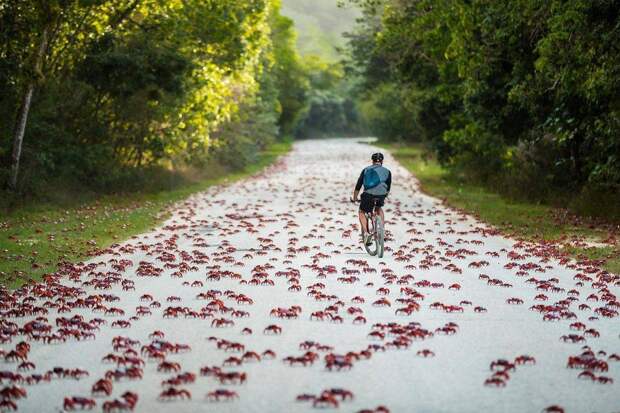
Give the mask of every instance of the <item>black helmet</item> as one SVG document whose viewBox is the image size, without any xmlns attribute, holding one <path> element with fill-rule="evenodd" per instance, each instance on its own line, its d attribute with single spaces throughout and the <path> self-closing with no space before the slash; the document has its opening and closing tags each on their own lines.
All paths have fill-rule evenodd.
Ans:
<svg viewBox="0 0 620 413">
<path fill-rule="evenodd" d="M 383 162 L 384 158 L 383 154 L 378 152 L 376 153 L 374 153 L 371 158 L 373 162 Z"/>
</svg>

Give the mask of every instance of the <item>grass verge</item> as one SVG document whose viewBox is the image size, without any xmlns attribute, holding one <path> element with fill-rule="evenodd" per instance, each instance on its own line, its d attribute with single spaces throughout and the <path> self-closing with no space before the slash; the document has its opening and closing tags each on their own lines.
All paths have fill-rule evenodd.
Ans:
<svg viewBox="0 0 620 413">
<path fill-rule="evenodd" d="M 204 190 L 213 185 L 233 182 L 254 174 L 271 164 L 280 156 L 286 154 L 292 148 L 292 139 L 271 145 L 259 154 L 258 161 L 239 171 L 226 173 L 222 168 L 214 171 L 206 178 L 194 183 L 173 189 L 154 192 L 111 195 L 102 196 L 90 201 L 76 200 L 73 205 L 51 203 L 28 206 L 6 214 L 0 220 L 0 284 L 14 289 L 30 281 L 40 280 L 44 274 L 55 271 L 59 262 L 81 260 L 95 247 L 102 248 L 153 228 L 168 216 L 167 210 L 174 203 L 185 198 L 193 193 Z"/>
<path fill-rule="evenodd" d="M 462 210 L 494 226 L 511 237 L 533 241 L 556 241 L 572 256 L 579 259 L 604 260 L 606 269 L 615 273 L 620 273 L 620 247 L 619 243 L 603 242 L 615 238 L 615 231 L 609 226 L 597 224 L 586 218 L 577 217 L 564 210 L 550 206 L 508 199 L 483 187 L 462 181 L 453 176 L 433 159 L 427 156 L 421 147 L 393 144 L 377 143 L 376 145 L 388 149 L 397 160 L 417 177 L 424 192 L 434 197 L 441 199 L 448 205 Z"/>
</svg>

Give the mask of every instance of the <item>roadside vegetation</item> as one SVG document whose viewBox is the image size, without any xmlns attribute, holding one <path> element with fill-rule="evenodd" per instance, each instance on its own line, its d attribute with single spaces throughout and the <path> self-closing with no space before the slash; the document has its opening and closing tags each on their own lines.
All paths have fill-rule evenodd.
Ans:
<svg viewBox="0 0 620 413">
<path fill-rule="evenodd" d="M 349 36 L 347 67 L 349 73 L 359 79 L 357 90 L 362 114 L 374 136 L 386 142 L 418 143 L 428 149 L 443 167 L 465 180 L 506 196 L 536 204 L 561 205 L 582 216 L 597 216 L 612 221 L 620 222 L 620 49 L 613 46 L 620 40 L 620 3 L 611 1 L 526 0 L 489 2 L 482 0 L 423 0 L 412 2 L 393 0 L 349 0 L 362 8 L 363 16 Z"/>
<path fill-rule="evenodd" d="M 73 199 L 56 200 L 23 207 L 11 214 L 0 219 L 0 284 L 13 288 L 32 280 L 39 280 L 42 275 L 55 271 L 59 263 L 65 261 L 73 262 L 86 258 L 89 252 L 97 248 L 103 248 L 154 228 L 168 217 L 168 210 L 177 202 L 196 192 L 203 191 L 211 186 L 227 184 L 254 174 L 271 164 L 290 150 L 292 143 L 291 138 L 270 145 L 258 155 L 257 161 L 233 172 L 221 164 L 215 167 L 195 181 L 180 178 L 168 189 L 100 196 L 96 194 L 84 194 Z"/>
<path fill-rule="evenodd" d="M 282 13 L 293 20 L 298 34 L 296 42 L 308 80 L 307 103 L 299 117 L 299 121 L 293 133 L 297 138 L 314 138 L 364 135 L 367 131 L 359 114 L 357 101 L 354 95 L 355 78 L 348 75 L 342 60 L 343 56 L 342 50 L 346 44 L 345 32 L 352 30 L 360 13 L 358 7 L 339 7 L 338 0 L 318 0 L 314 1 L 298 0 L 282 0 Z"/>
<path fill-rule="evenodd" d="M 419 181 L 421 190 L 427 194 L 442 200 L 449 206 L 462 210 L 496 227 L 508 236 L 529 241 L 543 241 L 557 243 L 565 252 L 578 259 L 601 260 L 610 272 L 620 273 L 620 246 L 616 240 L 620 227 L 595 219 L 580 218 L 566 209 L 506 197 L 479 184 L 471 183 L 446 169 L 425 149 L 417 146 L 388 143 L 379 143 L 379 145 L 389 150 L 402 165 L 414 174 Z"/>
<path fill-rule="evenodd" d="M 129 0 L 92 0 L 86 1 L 36 0 L 12 1 L 0 0 L 0 130 L 6 131 L 0 135 L 0 180 L 7 189 L 0 192 L 0 206 L 11 210 L 27 201 L 42 202 L 53 192 L 94 192 L 99 194 L 138 191 L 180 171 L 194 170 L 201 173 L 219 163 L 235 170 L 256 162 L 256 153 L 292 132 L 306 103 L 308 81 L 295 46 L 296 37 L 292 21 L 280 15 L 280 0 L 183 1 Z"/>
<path fill-rule="evenodd" d="M 356 106 L 347 96 L 348 84 L 340 63 L 323 56 L 300 56 L 297 47 L 297 34 L 293 20 L 281 14 L 281 0 L 182 1 L 132 0 L 60 1 L 27 0 L 19 2 L 0 0 L 0 129 L 6 133 L 0 134 L 0 210 L 7 211 L 23 205 L 83 192 L 105 193 L 130 192 L 152 187 L 177 176 L 179 171 L 195 171 L 199 174 L 219 163 L 236 170 L 256 162 L 256 153 L 285 136 L 308 137 L 350 134 L 357 132 Z M 319 13 L 338 9 L 336 3 L 315 10 Z"/>
</svg>

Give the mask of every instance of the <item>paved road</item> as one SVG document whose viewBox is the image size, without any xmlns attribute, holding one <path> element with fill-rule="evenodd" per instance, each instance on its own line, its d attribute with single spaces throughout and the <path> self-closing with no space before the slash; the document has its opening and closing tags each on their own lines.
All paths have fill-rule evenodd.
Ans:
<svg viewBox="0 0 620 413">
<path fill-rule="evenodd" d="M 65 271 L 71 276 L 2 298 L 3 323 L 7 332 L 14 323 L 21 327 L 39 315 L 41 324 L 35 325 L 33 336 L 58 334 L 57 317 L 84 316 L 65 327 L 65 333 L 83 334 L 99 319 L 106 320 L 94 338 L 47 344 L 30 339 L 28 357 L 36 369 L 19 373 L 24 377 L 58 368 L 87 370 L 89 376 L 81 379 L 61 378 L 25 386 L 27 398 L 16 401 L 20 411 L 52 412 L 61 410 L 64 396 L 90 396 L 92 385 L 117 365 L 101 358 L 136 357 L 145 360 L 141 379 L 121 378 L 113 383 L 112 396 L 96 398 L 98 411 L 104 402 L 120 397 L 127 390 L 139 395 L 134 411 L 314 412 L 313 401 L 297 402 L 300 394 L 320 395 L 326 389 L 341 388 L 354 393 L 352 402 L 335 395 L 341 411 L 352 412 L 384 406 L 393 412 L 538 412 L 551 405 L 560 405 L 568 412 L 620 412 L 620 362 L 613 361 L 612 353 L 620 353 L 618 310 L 619 281 L 589 266 L 558 262 L 551 247 L 518 244 L 494 233 L 492 229 L 420 193 L 414 178 L 387 155 L 385 165 L 393 171 L 393 190 L 386 209 L 389 249 L 382 260 L 365 255 L 358 244 L 355 207 L 346 202 L 358 174 L 375 148 L 352 139 L 297 142 L 292 153 L 263 173 L 239 183 L 198 194 L 179 204 L 173 215 L 161 228 L 112 248 L 87 263 Z M 156 329 L 164 333 L 163 342 L 191 345 L 191 351 L 174 352 L 157 343 L 167 362 L 178 363 L 179 372 L 158 372 L 159 363 L 141 351 Z M 185 372 L 196 374 L 195 382 L 176 385 L 191 392 L 191 400 L 158 400 L 163 381 Z M 200 376 L 200 368 L 219 366 L 229 357 L 244 359 L 242 366 L 222 367 L 223 372 L 245 372 L 246 384 L 221 384 L 217 376 Z M 590 345 L 592 374 L 613 379 L 612 385 L 577 377 L 584 370 L 567 368 L 568 358 L 583 352 Z M 512 363 L 525 354 L 536 362 L 496 368 L 499 387 L 483 385 L 494 373 L 488 366 L 502 358 Z M 239 396 L 228 402 L 207 401 L 206 394 L 217 389 L 235 391 Z M 327 371 L 325 357 L 330 353 L 339 361 L 348 361 L 341 371 Z M 9 353 L 24 337 L 18 334 L 0 348 Z M 140 344 L 123 343 L 115 350 L 111 340 L 120 335 Z M 47 314 L 25 315 L 32 306 L 45 306 Z M 219 328 L 211 325 L 216 318 L 233 321 L 234 325 Z M 281 334 L 265 334 L 263 329 L 272 324 L 281 327 Z M 0 370 L 16 372 L 18 363 L 6 362 Z M 105 315 L 112 307 L 124 310 L 124 315 Z M 257 352 L 262 361 L 252 361 L 244 352 Z M 282 308 L 283 319 L 269 315 L 274 308 Z M 409 305 L 414 311 L 409 315 L 394 312 Z M 573 344 L 560 339 L 571 334 L 580 342 Z M 323 321 L 310 318 L 313 312 L 323 312 Z M 583 322 L 590 333 L 569 325 Z M 545 312 L 530 310 L 533 305 L 547 306 Z M 131 324 L 125 328 L 111 323 L 121 320 Z M 268 349 L 277 354 L 274 360 L 263 354 Z M 234 342 L 244 345 L 243 352 L 235 352 Z M 304 341 L 315 342 L 306 349 L 299 348 Z M 544 314 L 560 320 L 543 322 Z M 292 366 L 283 359 L 296 356 Z M 352 322 L 360 315 L 368 322 Z M 68 312 L 56 313 L 60 305 Z"/>
</svg>

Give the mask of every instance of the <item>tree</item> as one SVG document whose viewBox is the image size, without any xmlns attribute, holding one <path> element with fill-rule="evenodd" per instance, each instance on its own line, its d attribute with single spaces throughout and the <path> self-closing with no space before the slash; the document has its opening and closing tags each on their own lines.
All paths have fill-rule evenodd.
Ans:
<svg viewBox="0 0 620 413">
<path fill-rule="evenodd" d="M 526 192 L 546 193 L 557 188 L 561 191 L 578 191 L 583 189 L 620 190 L 619 124 L 618 99 L 620 50 L 614 46 L 620 39 L 619 23 L 620 3 L 613 1 L 553 1 L 525 0 L 489 2 L 485 0 L 350 0 L 363 8 L 364 14 L 356 30 L 350 35 L 348 69 L 363 76 L 359 91 L 370 126 L 382 139 L 406 139 L 425 142 L 436 151 L 444 165 L 484 182 L 507 180 L 512 183 L 501 187 L 519 186 Z"/>
<path fill-rule="evenodd" d="M 48 0 L 0 1 L 0 127 L 15 130 L 14 136 L 0 135 L 0 175 L 14 190 L 19 185 L 21 191 L 34 193 L 37 185 L 42 186 L 54 181 L 112 189 L 119 180 L 126 183 L 134 172 L 151 168 L 174 170 L 216 162 L 214 152 L 227 153 L 237 167 L 253 159 L 248 155 L 279 135 L 292 132 L 306 104 L 309 79 L 294 47 L 295 34 L 291 21 L 280 15 L 280 0 Z"/>
<path fill-rule="evenodd" d="M 18 109 L 13 134 L 13 145 L 11 161 L 11 169 L 8 181 L 8 188 L 16 190 L 23 143 L 31 107 L 33 95 L 37 86 L 41 86 L 53 69 L 48 67 L 58 63 L 64 59 L 66 53 L 70 53 L 73 46 L 86 25 L 84 24 L 92 8 L 103 5 L 108 2 L 101 0 L 30 0 L 22 4 L 10 3 L 2 7 L 3 19 L 15 25 L 3 34 L 15 35 L 15 27 L 21 26 L 21 30 L 28 28 L 29 32 L 19 40 L 15 46 L 24 48 L 29 51 L 23 56 L 10 56 L 24 61 L 17 63 L 19 71 L 14 81 L 23 85 L 23 90 Z M 116 6 L 120 12 L 112 15 L 109 24 L 112 28 L 120 25 L 139 4 L 139 0 L 133 0 L 128 7 Z M 71 19 L 77 16 L 82 19 L 79 24 Z M 8 56 L 16 50 L 12 48 L 6 51 Z M 52 60 L 51 64 L 45 65 L 48 58 Z"/>
<path fill-rule="evenodd" d="M 272 34 L 271 32 L 274 64 L 271 70 L 273 79 L 277 85 L 280 114 L 278 122 L 282 134 L 287 135 L 292 133 L 295 126 L 299 119 L 299 115 L 306 105 L 308 91 L 310 87 L 306 72 L 302 64 L 296 48 L 296 36 L 292 19 L 279 15 L 280 4 L 279 0 L 275 6 L 276 12 L 272 13 L 271 20 Z"/>
<path fill-rule="evenodd" d="M 22 145 L 33 95 L 36 85 L 45 78 L 42 71 L 44 61 L 48 48 L 50 33 L 58 18 L 60 10 L 58 10 L 59 5 L 53 2 L 39 1 L 37 5 L 40 9 L 38 19 L 38 25 L 42 30 L 36 51 L 28 68 L 30 72 L 26 77 L 24 83 L 26 84 L 21 103 L 17 116 L 13 136 L 13 146 L 11 164 L 11 170 L 8 185 L 10 189 L 16 190 L 20 159 L 22 150 Z"/>
</svg>

